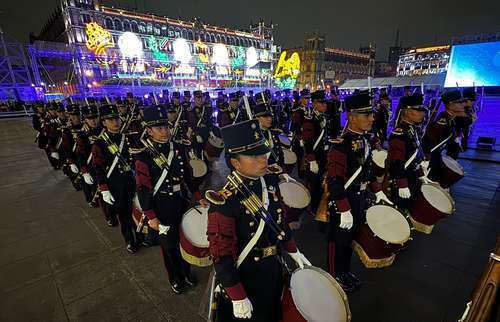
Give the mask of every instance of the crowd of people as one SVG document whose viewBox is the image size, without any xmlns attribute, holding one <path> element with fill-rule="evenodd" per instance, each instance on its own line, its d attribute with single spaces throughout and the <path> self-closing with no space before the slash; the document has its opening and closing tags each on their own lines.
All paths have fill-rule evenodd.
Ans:
<svg viewBox="0 0 500 322">
<path fill-rule="evenodd" d="M 102 210 L 107 226 L 119 226 L 127 251 L 133 254 L 143 247 L 159 245 L 172 291 L 179 295 L 198 282 L 189 267 L 213 265 L 215 273 L 211 280 L 210 319 L 221 321 L 248 319 L 255 321 L 287 321 L 287 314 L 303 314 L 304 310 L 284 310 L 285 290 L 289 290 L 295 274 L 313 267 L 294 242 L 293 231 L 300 228 L 305 216 L 314 216 L 326 237 L 324 256 L 327 270 L 340 294 L 353 292 L 361 287 L 362 282 L 351 270 L 351 257 L 355 251 L 366 267 L 382 267 L 391 265 L 397 253 L 405 248 L 411 226 L 424 233 L 431 233 L 433 225 L 453 211 L 453 200 L 447 189 L 464 175 L 456 158 L 467 149 L 468 131 L 477 117 L 475 108 L 476 94 L 474 88 L 452 89 L 428 100 L 417 90 L 406 90 L 393 114 L 390 93 L 385 88 L 368 91 L 357 90 L 342 98 L 337 90 L 265 91 L 257 93 L 237 91 L 227 94 L 219 90 L 215 99 L 200 91 L 164 93 L 159 101 L 153 92 L 147 100 L 138 100 L 129 92 L 125 98 L 104 98 L 100 101 L 36 103 L 32 124 L 38 134 L 36 140 L 54 169 L 62 169 L 76 190 L 81 190 L 87 203 Z M 230 171 L 225 186 L 212 190 L 205 184 L 216 169 L 213 163 L 222 157 Z M 299 269 L 290 269 L 286 257 Z"/>
</svg>

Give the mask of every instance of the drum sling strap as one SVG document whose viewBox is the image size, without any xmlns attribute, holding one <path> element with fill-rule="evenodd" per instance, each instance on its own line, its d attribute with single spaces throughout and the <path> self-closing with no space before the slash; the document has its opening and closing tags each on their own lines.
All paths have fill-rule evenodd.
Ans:
<svg viewBox="0 0 500 322">
<path fill-rule="evenodd" d="M 119 159 L 119 155 L 121 152 L 123 148 L 125 140 L 125 135 L 122 134 L 121 142 L 120 143 L 119 150 L 116 154 L 110 167 L 107 173 L 107 178 L 111 178 L 110 177 L 117 164 Z"/>
<path fill-rule="evenodd" d="M 237 264 L 237 269 L 241 265 L 250 252 L 253 248 L 261 236 L 265 227 L 265 223 L 263 219 L 260 219 L 259 225 L 255 234 L 244 248 L 238 257 Z M 269 205 L 269 199 L 267 187 L 265 181 L 263 177 L 260 178 L 262 189 L 262 198 L 265 209 L 267 210 Z"/>
<path fill-rule="evenodd" d="M 344 189 L 347 189 L 359 175 L 361 172 L 364 164 L 365 163 L 361 164 L 355 172 L 348 180 L 344 185 Z M 370 149 L 365 139 L 363 139 L 365 144 L 365 154 L 364 156 L 366 162 L 368 156 L 370 153 Z"/>
<path fill-rule="evenodd" d="M 432 148 L 430 152 L 432 153 L 433 152 L 437 149 L 441 147 L 443 145 L 452 137 L 453 133 L 451 134 L 445 139 L 434 147 Z"/>
<path fill-rule="evenodd" d="M 154 186 L 153 195 L 154 197 L 163 183 L 165 179 L 168 174 L 169 170 L 173 157 L 175 153 L 174 152 L 173 144 L 174 143 L 170 142 L 170 149 L 169 154 L 167 158 L 167 165 L 163 170 L 160 176 L 160 177 Z"/>
</svg>

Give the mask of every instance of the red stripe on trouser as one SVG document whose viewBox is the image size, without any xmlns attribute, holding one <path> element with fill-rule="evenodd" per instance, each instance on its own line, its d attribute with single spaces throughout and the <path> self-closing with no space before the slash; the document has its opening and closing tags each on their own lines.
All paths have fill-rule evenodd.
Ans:
<svg viewBox="0 0 500 322">
<path fill-rule="evenodd" d="M 332 275 L 334 278 L 335 276 L 335 243 L 333 242 L 328 242 L 328 267 L 330 275 Z"/>
</svg>

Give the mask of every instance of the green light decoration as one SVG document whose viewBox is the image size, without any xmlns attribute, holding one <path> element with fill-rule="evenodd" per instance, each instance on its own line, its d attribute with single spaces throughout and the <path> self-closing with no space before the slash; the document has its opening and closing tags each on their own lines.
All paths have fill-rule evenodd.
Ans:
<svg viewBox="0 0 500 322">
<path fill-rule="evenodd" d="M 245 63 L 245 50 L 243 47 L 239 46 L 234 46 L 235 58 L 233 58 L 231 62 L 231 66 L 234 70 L 234 68 L 242 67 Z"/>
<path fill-rule="evenodd" d="M 169 60 L 167 54 L 163 52 L 159 49 L 157 41 L 155 37 L 153 36 L 149 36 L 147 40 L 147 46 L 152 52 L 155 59 L 164 64 L 168 64 Z"/>
<path fill-rule="evenodd" d="M 282 78 L 278 78 L 274 79 L 275 86 L 281 89 L 290 89 L 295 88 L 295 87 L 297 80 L 296 78 L 288 77 L 284 77 Z"/>
<path fill-rule="evenodd" d="M 197 54 L 195 57 L 194 55 L 194 62 L 195 66 L 201 73 L 205 73 L 207 69 L 206 66 L 201 60 Z"/>
</svg>

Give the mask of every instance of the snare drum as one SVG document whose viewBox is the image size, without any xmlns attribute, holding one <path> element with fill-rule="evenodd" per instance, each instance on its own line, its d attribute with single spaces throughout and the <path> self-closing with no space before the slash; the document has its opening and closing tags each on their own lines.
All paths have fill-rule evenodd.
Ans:
<svg viewBox="0 0 500 322">
<path fill-rule="evenodd" d="M 421 188 L 414 201 L 409 208 L 412 223 L 416 230 L 424 233 L 431 234 L 434 224 L 451 214 L 455 211 L 455 205 L 453 199 L 447 191 L 440 187 L 434 184 L 422 184 Z"/>
<path fill-rule="evenodd" d="M 310 193 L 306 187 L 293 179 L 289 181 L 284 180 L 279 183 L 280 192 L 283 199 L 283 202 L 286 208 L 286 215 L 285 222 L 287 223 L 299 221 L 301 213 L 305 208 L 309 206 L 311 199 Z"/>
<path fill-rule="evenodd" d="M 373 172 L 376 177 L 382 177 L 385 173 L 385 165 L 388 154 L 388 152 L 387 151 L 382 149 L 383 150 L 373 150 L 371 154 L 373 163 Z"/>
<path fill-rule="evenodd" d="M 303 322 L 307 321 L 324 322 L 345 322 L 351 320 L 351 314 L 346 294 L 332 276 L 320 269 L 315 267 L 304 267 L 306 268 L 294 270 L 290 278 L 289 287 L 285 287 L 283 291 L 282 302 L 283 322 Z"/>
<path fill-rule="evenodd" d="M 280 144 L 285 148 L 289 149 L 291 146 L 291 141 L 289 137 L 284 134 L 279 134 L 278 139 L 279 137 Z"/>
<path fill-rule="evenodd" d="M 362 224 L 358 233 L 351 244 L 363 263 L 368 268 L 379 268 L 389 266 L 393 263 L 396 254 L 410 238 L 410 225 L 404 216 L 397 209 L 384 205 L 376 205 L 369 208 L 366 212 L 366 223 Z"/>
<path fill-rule="evenodd" d="M 297 155 L 292 151 L 288 149 L 283 149 L 284 161 L 284 168 L 285 172 L 289 174 L 292 173 L 294 167 L 297 162 Z"/>
<path fill-rule="evenodd" d="M 465 175 L 463 167 L 455 160 L 449 156 L 443 155 L 442 160 L 444 165 L 442 174 L 438 177 L 440 177 L 438 181 L 442 188 L 447 188 L 451 186 L 455 183 L 462 179 Z"/>
<path fill-rule="evenodd" d="M 208 216 L 208 208 L 197 206 L 197 207 L 189 209 L 183 216 L 180 227 L 180 249 L 182 257 L 189 263 L 196 266 L 203 267 L 208 266 L 212 264 L 209 251 L 209 244 L 207 236 Z"/>
<path fill-rule="evenodd" d="M 219 136 L 218 136 L 212 131 L 210 131 L 209 137 L 207 141 L 204 146 L 204 154 L 208 161 L 213 161 L 219 158 L 224 148 L 224 144 L 223 139 Z"/>
</svg>

